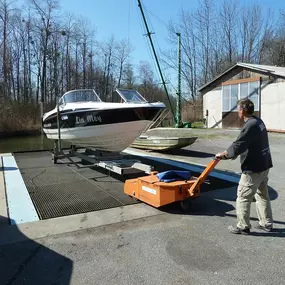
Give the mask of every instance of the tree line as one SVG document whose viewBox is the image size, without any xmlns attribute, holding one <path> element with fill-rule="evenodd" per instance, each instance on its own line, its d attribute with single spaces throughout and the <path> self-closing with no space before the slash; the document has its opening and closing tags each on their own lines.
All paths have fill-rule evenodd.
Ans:
<svg viewBox="0 0 285 285">
<path fill-rule="evenodd" d="M 86 19 L 64 14 L 60 9 L 60 2 L 56 0 L 28 0 L 24 10 L 16 8 L 16 0 L 0 0 L 0 96 L 5 103 L 10 103 L 19 106 L 27 106 L 36 119 L 39 114 L 39 103 L 43 101 L 46 111 L 55 106 L 58 96 L 71 89 L 88 88 L 94 88 L 102 100 L 106 100 L 116 87 L 131 88 L 139 89 L 148 100 L 160 100 L 167 103 L 163 89 L 154 78 L 154 73 L 149 62 L 140 62 L 137 73 L 131 59 L 131 55 L 134 48 L 128 39 L 116 39 L 112 37 L 103 42 L 96 41 L 96 30 L 91 28 L 89 23 Z M 177 70 L 177 51 L 176 32 L 181 33 L 183 94 L 184 99 L 192 102 L 199 99 L 197 88 L 212 79 L 237 61 L 281 66 L 285 66 L 285 20 L 284 11 L 272 11 L 263 9 L 260 5 L 241 4 L 238 0 L 228 1 L 200 0 L 197 10 L 193 11 L 182 9 L 178 22 L 169 22 L 169 42 L 173 45 L 173 49 L 160 55 L 166 68 Z"/>
<path fill-rule="evenodd" d="M 146 93 L 149 100 L 162 99 L 164 95 L 162 90 L 156 84 L 149 62 L 140 62 L 138 69 L 138 76 L 135 75 L 134 67 L 130 59 L 131 54 L 134 49 L 130 42 L 126 39 L 117 40 L 112 36 L 107 40 L 103 42 L 96 41 L 96 30 L 90 28 L 89 22 L 83 18 L 76 18 L 71 15 L 64 15 L 60 10 L 58 1 L 54 0 L 28 0 L 25 11 L 15 8 L 15 1 L 1 0 L 0 5 L 0 56 L 0 92 L 5 102 L 14 101 L 25 103 L 30 102 L 37 104 L 44 101 L 46 109 L 55 103 L 58 96 L 71 89 L 88 88 L 94 88 L 102 100 L 106 100 L 116 87 L 133 88 L 139 88 L 142 92 Z"/>
<path fill-rule="evenodd" d="M 227 0 L 216 1 L 212 0 L 200 0 L 199 5 L 196 11 L 191 11 L 183 9 L 180 14 L 179 21 L 170 23 L 169 28 L 169 42 L 176 46 L 176 40 L 175 33 L 180 32 L 182 41 L 182 76 L 185 83 L 186 97 L 191 100 L 196 100 L 199 96 L 197 89 L 218 75 L 237 62 L 241 62 L 257 64 L 285 66 L 285 12 L 281 10 L 274 11 L 265 9 L 260 5 L 247 3 L 236 0 L 231 1 Z M 177 70 L 176 50 L 175 49 L 165 53 L 165 63 L 171 68 Z"/>
</svg>

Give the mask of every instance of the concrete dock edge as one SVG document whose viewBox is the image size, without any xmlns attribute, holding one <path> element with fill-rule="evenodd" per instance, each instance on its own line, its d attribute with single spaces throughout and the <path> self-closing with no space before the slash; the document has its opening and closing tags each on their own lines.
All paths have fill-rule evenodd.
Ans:
<svg viewBox="0 0 285 285">
<path fill-rule="evenodd" d="M 6 196 L 5 183 L 4 176 L 3 165 L 2 156 L 0 156 L 0 225 L 7 225 L 9 224 L 9 220 L 8 213 Z"/>
</svg>

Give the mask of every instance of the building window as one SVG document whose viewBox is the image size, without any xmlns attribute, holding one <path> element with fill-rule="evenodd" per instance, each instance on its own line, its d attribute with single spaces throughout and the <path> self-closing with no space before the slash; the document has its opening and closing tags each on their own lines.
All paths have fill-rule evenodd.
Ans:
<svg viewBox="0 0 285 285">
<path fill-rule="evenodd" d="M 237 111 L 237 104 L 239 100 L 239 95 L 238 88 L 239 90 L 238 86 L 239 87 L 236 83 L 236 85 L 231 85 L 231 97 L 230 95 L 231 99 L 231 110 L 236 111 Z"/>
<path fill-rule="evenodd" d="M 223 111 L 228 110 L 230 110 L 231 100 L 230 101 L 231 97 L 230 99 L 231 93 L 231 85 L 225 85 L 227 86 L 223 86 Z"/>
<path fill-rule="evenodd" d="M 255 109 L 257 111 L 259 111 L 259 82 L 255 82 L 257 81 L 253 82 L 249 82 L 249 94 L 248 98 L 254 103 Z"/>
<path fill-rule="evenodd" d="M 222 108 L 223 112 L 233 112 L 237 111 L 237 102 L 241 99 L 245 98 L 249 98 L 253 102 L 255 107 L 255 111 L 259 111 L 259 81 L 252 81 L 254 82 L 250 82 L 235 84 L 227 85 L 223 85 L 222 90 L 222 98 L 223 98 L 222 102 L 223 106 Z"/>
</svg>

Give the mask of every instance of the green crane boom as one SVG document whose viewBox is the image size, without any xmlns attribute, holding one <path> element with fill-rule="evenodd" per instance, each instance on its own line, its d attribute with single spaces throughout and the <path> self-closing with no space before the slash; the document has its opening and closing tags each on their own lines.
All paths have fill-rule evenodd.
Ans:
<svg viewBox="0 0 285 285">
<path fill-rule="evenodd" d="M 169 103 L 172 115 L 174 119 L 174 123 L 176 120 L 175 114 L 169 97 L 169 96 L 165 81 L 161 70 L 157 55 L 156 54 L 152 39 L 151 34 L 152 34 L 149 30 L 144 13 L 142 7 L 141 2 L 142 1 L 138 0 L 138 5 L 142 14 L 143 19 L 147 32 L 147 36 L 149 37 L 153 53 L 154 53 L 154 55 L 159 72 L 165 92 L 167 96 Z"/>
<path fill-rule="evenodd" d="M 181 47 L 181 35 L 180 33 L 176 33 L 178 37 L 178 83 L 177 98 L 176 115 L 176 122 L 175 127 L 179 128 L 183 126 L 181 119 Z"/>
</svg>

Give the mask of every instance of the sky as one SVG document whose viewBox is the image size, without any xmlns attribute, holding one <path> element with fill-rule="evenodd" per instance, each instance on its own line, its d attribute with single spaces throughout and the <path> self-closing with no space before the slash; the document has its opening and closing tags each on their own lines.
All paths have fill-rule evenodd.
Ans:
<svg viewBox="0 0 285 285">
<path fill-rule="evenodd" d="M 155 63 L 149 45 L 149 40 L 144 36 L 145 32 L 145 28 L 137 0 L 60 0 L 60 4 L 62 11 L 86 18 L 96 30 L 96 39 L 99 41 L 106 41 L 113 35 L 116 40 L 126 39 L 130 41 L 135 48 L 132 54 L 132 58 L 135 63 L 139 63 L 139 61 L 149 61 L 155 68 Z M 155 42 L 155 47 L 157 51 L 161 50 L 166 51 L 169 47 L 166 41 L 167 33 L 167 25 L 170 20 L 177 21 L 182 8 L 191 11 L 195 11 L 199 4 L 199 0 L 141 0 L 147 19 L 150 31 L 155 33 L 153 39 Z M 240 0 L 241 3 L 256 3 L 260 5 L 265 9 L 270 8 L 275 11 L 285 8 L 285 0 Z M 217 5 L 223 1 L 221 0 L 216 0 Z"/>
<path fill-rule="evenodd" d="M 149 40 L 144 35 L 146 30 L 143 22 L 142 17 L 137 0 L 83 0 L 79 1 L 71 0 L 60 0 L 62 11 L 72 12 L 76 15 L 81 15 L 88 19 L 97 30 L 96 37 L 98 41 L 108 40 L 113 35 L 116 40 L 127 39 L 135 48 L 132 54 L 133 59 L 137 64 L 140 60 L 145 61 L 152 61 L 152 56 L 149 47 Z M 163 49 L 166 44 L 167 30 L 167 25 L 170 19 L 177 19 L 180 11 L 186 3 L 192 3 L 186 6 L 196 8 L 198 0 L 150 0 L 141 0 L 147 19 L 150 31 L 156 34 L 152 36 L 154 41 L 160 45 L 154 47 Z"/>
</svg>

